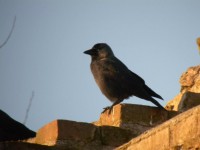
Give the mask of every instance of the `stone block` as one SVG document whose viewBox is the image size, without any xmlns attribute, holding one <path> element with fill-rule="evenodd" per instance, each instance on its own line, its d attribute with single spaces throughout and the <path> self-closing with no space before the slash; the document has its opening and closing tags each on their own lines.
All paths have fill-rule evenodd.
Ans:
<svg viewBox="0 0 200 150">
<path fill-rule="evenodd" d="M 40 129 L 39 130 L 37 133 L 35 141 L 38 144 L 47 145 L 66 144 L 66 143 L 70 144 L 70 142 L 78 141 L 85 142 L 93 140 L 94 136 L 95 136 L 95 132 L 97 128 L 93 125 L 88 123 L 84 123 L 72 121 L 64 120 L 56 120 L 46 125 Z"/>
<path fill-rule="evenodd" d="M 131 132 L 128 130 L 122 129 L 117 127 L 107 126 L 99 126 L 99 127 L 92 124 L 79 122 L 64 120 L 55 120 L 41 128 L 37 133 L 35 141 L 38 144 L 52 146 L 58 146 L 59 148 L 78 149 L 93 149 L 95 146 L 95 149 L 100 149 L 103 147 L 105 148 L 112 147 L 111 150 L 114 147 L 119 146 L 127 142 L 136 136 Z"/>
<path fill-rule="evenodd" d="M 179 83 L 180 81 L 181 88 L 180 92 L 175 98 L 171 100 L 167 103 L 166 108 L 169 110 L 178 111 L 178 107 L 182 97 L 184 93 L 190 91 L 188 92 L 200 93 L 200 65 L 199 65 L 192 67 L 188 68 L 186 72 L 185 72 L 181 75 L 180 79 Z M 194 105 L 196 105 L 195 103 Z"/>
<path fill-rule="evenodd" d="M 136 137 L 136 135 L 132 134 L 129 130 L 125 130 L 117 127 L 106 126 L 103 126 L 99 127 L 99 128 L 101 140 L 101 143 L 104 145 L 108 145 L 116 147 L 117 146 L 119 146 L 127 142 L 133 138 L 134 137 Z"/>
<path fill-rule="evenodd" d="M 182 112 L 187 110 L 198 105 L 200 105 L 200 93 L 197 93 L 188 91 L 184 93 L 181 99 L 179 104 L 178 105 L 178 111 Z"/>
<path fill-rule="evenodd" d="M 135 142 L 136 143 L 131 145 L 126 149 L 129 150 L 134 150 L 132 149 L 137 150 L 163 150 L 169 147 L 169 128 L 165 128 L 159 131 L 155 131 L 153 134 L 149 135 L 146 135 L 142 136 L 139 140 Z M 140 144 L 137 144 L 138 143 Z"/>
<path fill-rule="evenodd" d="M 171 146 L 179 145 L 183 145 L 184 143 L 190 139 L 195 138 L 197 133 L 197 129 L 198 125 L 196 115 L 190 115 L 192 116 L 187 116 L 183 118 L 181 119 L 183 120 L 175 120 L 174 119 L 175 123 L 172 123 L 170 126 L 171 140 L 170 138 L 171 142 Z"/>
<path fill-rule="evenodd" d="M 115 106 L 114 105 L 112 113 L 109 115 L 107 111 L 105 113 L 101 114 L 100 118 L 97 122 L 93 123 L 98 126 L 103 126 L 103 125 L 119 127 L 124 129 L 128 129 L 132 131 L 135 134 L 140 134 L 149 129 L 156 126 L 156 125 L 160 124 L 165 121 L 177 114 L 176 112 L 173 112 L 162 110 L 156 107 L 145 106 L 141 105 L 129 104 L 119 104 Z"/>
<path fill-rule="evenodd" d="M 196 150 L 200 149 L 200 106 L 191 109 L 169 120 L 155 128 L 151 129 L 137 137 L 132 139 L 132 140 L 125 144 L 115 149 L 118 150 L 132 150 L 130 149 L 139 150 L 143 149 L 148 150 L 152 150 L 156 149 L 163 150 L 186 150 L 190 149 L 192 150 Z"/>
</svg>

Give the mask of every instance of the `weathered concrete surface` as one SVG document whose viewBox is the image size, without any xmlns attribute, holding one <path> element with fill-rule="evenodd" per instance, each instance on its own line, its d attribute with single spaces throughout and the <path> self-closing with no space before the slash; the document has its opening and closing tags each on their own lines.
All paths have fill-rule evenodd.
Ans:
<svg viewBox="0 0 200 150">
<path fill-rule="evenodd" d="M 178 105 L 178 111 L 183 112 L 198 105 L 200 105 L 200 93 L 196 93 L 188 91 L 184 93 L 181 99 L 179 104 Z"/>
<path fill-rule="evenodd" d="M 119 128 L 120 127 L 104 126 L 96 126 L 92 124 L 63 120 L 56 120 L 46 125 L 39 130 L 35 139 L 36 144 L 33 144 L 21 142 L 6 142 L 0 143 L 0 150 L 13 150 L 17 149 L 24 150 L 30 149 L 31 150 L 69 150 L 89 150 L 93 149 L 98 150 L 114 150 L 112 149 L 121 150 L 158 150 L 196 150 L 200 149 L 200 105 L 183 113 L 151 129 L 136 137 L 131 130 Z M 144 112 L 149 112 L 144 110 L 151 110 L 151 108 L 142 107 Z M 149 119 L 145 117 L 144 117 L 143 119 Z M 139 122 L 141 120 L 136 120 Z"/>
<path fill-rule="evenodd" d="M 67 141 L 69 142 L 70 140 L 79 141 L 85 142 L 93 140 L 95 137 L 96 128 L 94 125 L 86 123 L 79 123 L 74 121 L 60 120 L 56 120 L 46 125 L 40 129 L 37 133 L 35 141 L 37 144 L 50 145 L 55 145 Z"/>
<path fill-rule="evenodd" d="M 95 124 L 86 123 L 64 120 L 56 120 L 51 122 L 40 129 L 37 133 L 36 138 L 31 139 L 24 141 L 30 144 L 23 143 L 21 140 L 21 149 L 24 147 L 31 146 L 30 143 L 33 143 L 33 148 L 40 146 L 35 144 L 45 145 L 50 147 L 44 147 L 46 148 L 59 150 L 66 149 L 95 149 L 99 150 L 103 149 L 108 150 L 113 149 L 131 140 L 132 138 L 137 136 L 147 130 L 167 120 L 177 113 L 164 111 L 159 109 L 155 107 L 144 106 L 140 105 L 126 104 L 120 104 L 115 106 L 112 114 L 108 116 L 107 112 L 101 115 L 99 121 L 94 123 Z M 11 150 L 12 146 L 14 145 L 20 146 L 20 145 L 11 142 L 11 145 L 7 144 Z"/>
<path fill-rule="evenodd" d="M 37 133 L 37 135 L 35 141 L 38 144 L 52 146 L 56 145 L 60 148 L 64 147 L 68 149 L 112 149 L 127 142 L 136 136 L 131 132 L 128 130 L 123 129 L 115 127 L 107 126 L 101 126 L 99 127 L 92 124 L 79 122 L 64 120 L 56 120 L 41 128 Z"/>
<path fill-rule="evenodd" d="M 185 112 L 173 118 L 159 126 L 148 131 L 137 137 L 133 139 L 129 142 L 115 149 L 118 150 L 130 150 L 134 149 L 135 150 L 155 150 L 159 149 L 160 150 L 186 150 L 190 149 L 193 150 L 200 149 L 200 106 L 198 106 Z"/>
<path fill-rule="evenodd" d="M 105 125 L 118 127 L 131 130 L 134 134 L 138 135 L 149 129 L 158 125 L 164 122 L 169 119 L 178 114 L 177 112 L 169 111 L 165 111 L 160 109 L 156 107 L 152 107 L 148 106 L 131 104 L 118 104 L 113 108 L 113 112 L 109 115 L 108 112 L 101 114 L 100 119 L 96 122 L 92 123 L 98 126 L 103 126 Z"/>
<path fill-rule="evenodd" d="M 170 112 L 158 109 L 159 108 L 146 106 L 129 104 L 119 104 L 114 107 L 111 115 L 108 115 L 107 112 L 101 115 L 99 121 L 95 122 L 94 124 L 78 122 L 65 120 L 56 120 L 48 124 L 43 127 L 38 131 L 35 139 L 35 143 L 45 145 L 51 146 L 56 145 L 64 145 L 70 148 L 86 148 L 84 149 L 95 147 L 101 149 L 102 147 L 111 148 L 111 149 L 127 142 L 134 137 L 135 137 L 147 130 L 167 120 L 176 114 L 176 112 Z"/>
</svg>

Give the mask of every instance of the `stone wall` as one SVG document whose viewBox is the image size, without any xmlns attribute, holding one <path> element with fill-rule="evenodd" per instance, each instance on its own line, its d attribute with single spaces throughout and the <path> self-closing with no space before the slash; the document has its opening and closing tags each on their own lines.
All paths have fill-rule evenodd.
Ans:
<svg viewBox="0 0 200 150">
<path fill-rule="evenodd" d="M 169 110 L 179 111 L 182 108 L 179 108 L 179 103 L 180 105 L 181 100 L 184 101 L 188 101 L 187 103 L 196 103 L 190 106 L 192 107 L 197 106 L 199 103 L 200 105 L 200 101 L 198 97 L 200 97 L 200 65 L 197 66 L 188 68 L 187 71 L 182 74 L 179 81 L 181 86 L 180 92 L 175 98 L 171 100 L 167 103 L 166 108 Z M 191 104 L 187 104 L 189 105 Z M 194 100 L 195 99 L 197 100 Z"/>
<path fill-rule="evenodd" d="M 198 106 L 181 114 L 160 125 L 157 127 L 152 129 L 133 139 L 127 143 L 117 148 L 116 150 L 196 150 L 200 149 L 200 106 Z"/>
</svg>

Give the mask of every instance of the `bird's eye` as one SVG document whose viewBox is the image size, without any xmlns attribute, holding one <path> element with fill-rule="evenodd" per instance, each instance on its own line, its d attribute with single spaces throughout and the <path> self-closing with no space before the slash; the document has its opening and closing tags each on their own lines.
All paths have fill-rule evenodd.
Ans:
<svg viewBox="0 0 200 150">
<path fill-rule="evenodd" d="M 101 51 L 99 50 L 101 49 L 96 49 L 97 52 Z"/>
</svg>

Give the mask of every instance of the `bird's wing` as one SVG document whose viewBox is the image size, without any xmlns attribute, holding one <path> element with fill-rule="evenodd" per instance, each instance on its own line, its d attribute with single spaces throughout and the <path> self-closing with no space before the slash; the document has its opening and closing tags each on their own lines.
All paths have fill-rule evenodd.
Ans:
<svg viewBox="0 0 200 150">
<path fill-rule="evenodd" d="M 116 67 L 114 68 L 118 68 L 118 69 L 123 75 L 124 73 L 126 77 L 129 81 L 130 82 L 138 83 L 143 84 L 145 84 L 145 81 L 138 75 L 127 68 L 125 64 L 123 64 L 120 60 L 116 58 L 117 62 L 116 60 L 114 64 L 112 64 Z"/>
<path fill-rule="evenodd" d="M 115 57 L 114 59 L 109 59 L 105 61 L 105 66 L 104 64 L 105 70 L 108 70 L 107 78 L 108 76 L 109 78 L 109 79 L 116 80 L 116 82 L 120 82 L 120 84 L 124 85 L 124 84 L 128 86 L 127 87 L 131 88 L 130 87 L 133 83 L 135 87 L 140 86 L 141 86 L 145 84 L 145 81 L 139 76 L 128 69 L 120 60 Z M 112 77 L 110 78 L 109 75 L 110 76 Z"/>
<path fill-rule="evenodd" d="M 112 87 L 112 90 L 114 87 L 114 91 L 119 91 L 126 95 L 125 97 L 129 97 L 130 95 L 134 95 L 144 99 L 148 99 L 150 95 L 151 96 L 156 97 L 162 99 L 162 97 L 149 88 L 145 83 L 145 81 L 138 75 L 129 70 L 121 61 L 116 58 L 114 59 L 109 59 L 105 60 L 103 67 L 104 73 L 104 79 L 108 85 L 108 86 Z"/>
<path fill-rule="evenodd" d="M 136 80 L 141 83 L 145 84 L 145 82 L 140 76 L 133 72 L 129 70 L 131 75 L 134 81 L 135 80 Z"/>
</svg>

